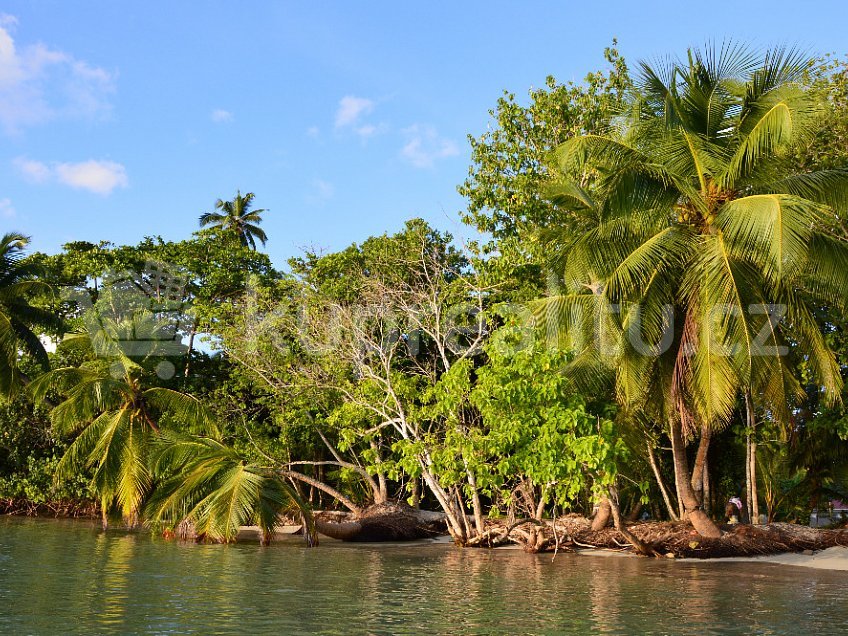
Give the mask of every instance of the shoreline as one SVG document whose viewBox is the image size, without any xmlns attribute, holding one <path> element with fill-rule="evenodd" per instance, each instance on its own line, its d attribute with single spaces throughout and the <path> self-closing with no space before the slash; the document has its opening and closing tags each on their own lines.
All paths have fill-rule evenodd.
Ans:
<svg viewBox="0 0 848 636">
<path fill-rule="evenodd" d="M 701 557 L 669 553 L 655 557 L 689 563 L 697 562 L 734 563 L 768 563 L 784 566 L 833 571 L 848 571 L 848 541 L 816 549 L 790 550 L 776 553 L 732 556 Z M 48 504 L 35 504 L 27 502 L 0 500 L 0 509 L 5 508 L 0 516 L 23 519 L 97 521 L 100 515 L 91 512 L 90 505 L 68 502 Z M 571 554 L 584 557 L 639 557 L 633 551 L 601 546 L 591 547 L 572 546 L 562 550 L 560 554 Z M 362 548 L 435 545 L 454 546 L 449 534 L 436 537 L 411 541 L 369 542 L 358 543 Z M 245 526 L 239 529 L 238 541 L 251 544 L 259 542 L 260 530 L 255 526 Z M 276 529 L 275 540 L 289 542 L 300 530 L 300 525 L 281 525 Z M 519 544 L 505 544 L 490 548 L 476 547 L 472 549 L 527 552 Z M 346 543 L 355 547 L 357 542 L 346 542 L 321 534 L 322 539 L 335 543 Z M 817 534 L 822 531 L 797 525 L 800 530 Z M 14 511 L 8 512 L 10 503 L 15 504 Z M 551 554 L 547 551 L 535 554 Z M 614 530 L 608 527 L 607 532 Z"/>
</svg>

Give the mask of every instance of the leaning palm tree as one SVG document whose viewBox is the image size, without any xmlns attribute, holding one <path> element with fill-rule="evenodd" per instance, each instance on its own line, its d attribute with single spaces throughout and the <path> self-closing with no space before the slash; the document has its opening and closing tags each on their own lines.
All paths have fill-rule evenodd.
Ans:
<svg viewBox="0 0 848 636">
<path fill-rule="evenodd" d="M 226 231 L 233 232 L 244 247 L 250 246 L 255 251 L 257 238 L 264 246 L 267 240 L 267 234 L 258 226 L 262 221 L 262 214 L 266 209 L 250 210 L 254 197 L 254 193 L 246 193 L 243 197 L 239 190 L 234 199 L 230 201 L 218 199 L 215 204 L 215 208 L 218 212 L 205 213 L 200 216 L 199 221 L 201 227 L 211 226 Z"/>
<path fill-rule="evenodd" d="M 89 360 L 77 367 L 57 368 L 34 380 L 30 387 L 36 399 L 42 399 L 49 393 L 58 393 L 64 400 L 50 411 L 51 422 L 58 436 L 75 436 L 57 467 L 56 479 L 86 472 L 92 472 L 92 488 L 99 495 L 105 526 L 108 513 L 116 508 L 130 525 L 137 524 L 143 502 L 151 491 L 153 479 L 150 467 L 150 449 L 165 425 L 178 425 L 182 428 L 208 434 L 215 430 L 204 407 L 196 398 L 170 389 L 147 385 L 146 359 L 134 360 L 127 356 L 116 342 L 111 342 L 106 334 L 139 330 L 115 322 L 112 330 L 105 329 L 95 334 L 77 334 L 67 337 L 61 346 L 87 352 Z M 148 322 L 141 315 L 123 321 Z"/>
<path fill-rule="evenodd" d="M 44 329 L 55 327 L 59 321 L 54 314 L 31 303 L 32 294 L 50 292 L 50 286 L 37 279 L 39 272 L 36 266 L 23 260 L 23 252 L 30 239 L 18 233 L 8 233 L 0 237 L 0 395 L 11 398 L 26 378 L 19 364 L 20 352 L 25 351 L 45 370 L 49 367 L 46 350 L 34 329 L 38 327 Z"/>
<path fill-rule="evenodd" d="M 751 393 L 760 407 L 778 421 L 788 421 L 791 404 L 802 391 L 785 356 L 788 344 L 805 358 L 827 401 L 838 400 L 842 381 L 836 359 L 813 316 L 812 304 L 844 304 L 848 294 L 848 245 L 827 232 L 828 222 L 848 209 L 848 169 L 801 173 L 793 170 L 792 149 L 811 142 L 821 107 L 803 85 L 811 61 L 793 50 L 777 49 L 759 57 L 733 44 L 690 53 L 686 61 L 654 66 L 642 62 L 636 92 L 605 134 L 578 136 L 559 147 L 555 153 L 558 175 L 550 196 L 582 220 L 569 228 L 547 228 L 546 237 L 562 277 L 562 290 L 536 304 L 537 315 L 551 328 L 556 326 L 576 355 L 569 371 L 576 381 L 592 387 L 611 380 L 620 403 L 630 412 L 665 425 L 672 442 L 678 491 L 689 518 L 701 535 L 718 536 L 720 531 L 704 513 L 692 484 L 684 445 L 700 432 L 703 450 L 711 432 L 727 424 L 742 393 Z"/>
<path fill-rule="evenodd" d="M 294 487 L 286 482 L 282 473 L 247 460 L 236 450 L 210 437 L 188 436 L 166 431 L 159 437 L 154 451 L 152 467 L 157 486 L 146 507 L 147 516 L 152 520 L 173 526 L 189 523 L 199 539 L 226 542 L 235 541 L 240 527 L 254 522 L 260 527 L 262 545 L 270 544 L 281 512 L 293 512 L 299 514 L 303 522 L 303 534 L 309 546 L 318 545 L 314 521 L 308 506 L 300 497 Z"/>
</svg>

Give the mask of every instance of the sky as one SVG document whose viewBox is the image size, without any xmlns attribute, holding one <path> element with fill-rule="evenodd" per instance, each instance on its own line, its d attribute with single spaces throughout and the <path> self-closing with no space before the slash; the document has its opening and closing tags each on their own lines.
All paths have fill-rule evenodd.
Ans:
<svg viewBox="0 0 848 636">
<path fill-rule="evenodd" d="M 197 220 L 218 198 L 231 199 L 238 189 L 256 193 L 256 207 L 268 209 L 263 226 L 270 238 L 267 249 L 277 267 L 304 249 L 337 250 L 372 235 L 399 230 L 407 218 L 421 217 L 461 239 L 475 235 L 458 220 L 465 201 L 456 193 L 470 166 L 468 135 L 480 136 L 491 122 L 489 112 L 505 88 L 523 98 L 549 75 L 576 82 L 603 65 L 603 51 L 616 37 L 627 62 L 681 53 L 708 40 L 738 39 L 763 46 L 776 43 L 798 44 L 813 53 L 848 53 L 845 33 L 847 2 L 715 2 L 704 6 L 680 2 L 200 2 L 0 1 L 0 231 L 19 230 L 32 237 L 32 249 L 52 252 L 68 241 L 81 240 L 134 244 L 148 234 L 181 241 L 197 229 Z"/>
</svg>

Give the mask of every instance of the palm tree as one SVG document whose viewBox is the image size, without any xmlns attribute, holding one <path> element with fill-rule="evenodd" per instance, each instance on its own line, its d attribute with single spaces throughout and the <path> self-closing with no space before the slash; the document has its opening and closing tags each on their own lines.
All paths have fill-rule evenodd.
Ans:
<svg viewBox="0 0 848 636">
<path fill-rule="evenodd" d="M 215 204 L 215 209 L 221 212 L 204 213 L 200 216 L 199 221 L 201 227 L 211 226 L 216 227 L 224 231 L 231 231 L 236 235 L 243 246 L 249 246 L 255 250 L 257 238 L 264 246 L 267 240 L 267 234 L 258 226 L 262 221 L 261 213 L 268 211 L 264 209 L 250 210 L 254 197 L 254 193 L 248 193 L 242 196 L 238 190 L 234 200 L 228 201 L 218 199 Z"/>
<path fill-rule="evenodd" d="M 150 467 L 150 451 L 165 422 L 207 434 L 215 428 L 201 403 L 194 397 L 165 388 L 147 385 L 146 360 L 135 361 L 126 356 L 116 344 L 109 345 L 106 334 L 134 330 L 115 319 L 113 329 L 104 329 L 93 336 L 86 334 L 70 335 L 62 344 L 63 348 L 73 346 L 89 353 L 89 360 L 77 367 L 57 368 L 34 380 L 30 387 L 36 399 L 42 399 L 50 392 L 57 392 L 65 399 L 50 411 L 51 422 L 58 436 L 76 436 L 57 467 L 57 479 L 91 470 L 93 490 L 100 496 L 104 525 L 110 511 L 116 506 L 127 523 L 134 525 L 138 522 L 142 504 L 152 489 L 153 479 Z M 134 321 L 145 323 L 144 319 L 134 317 Z"/>
<path fill-rule="evenodd" d="M 10 399 L 27 377 L 19 367 L 20 351 L 27 351 L 45 371 L 49 366 L 47 354 L 43 345 L 33 328 L 38 327 L 46 329 L 56 326 L 59 321 L 51 312 L 32 305 L 30 301 L 32 294 L 50 292 L 50 286 L 37 279 L 38 269 L 34 264 L 23 261 L 23 251 L 30 239 L 18 233 L 7 233 L 0 238 L 0 394 Z"/>
<path fill-rule="evenodd" d="M 802 392 L 782 348 L 789 345 L 805 357 L 826 400 L 837 401 L 843 381 L 834 354 L 812 314 L 812 303 L 842 305 L 848 297 L 848 245 L 827 232 L 828 221 L 848 208 L 848 169 L 800 173 L 793 170 L 792 150 L 811 140 L 821 107 L 802 84 L 812 62 L 793 50 L 771 50 L 759 58 L 737 45 L 690 52 L 687 61 L 654 66 L 642 62 L 636 92 L 605 134 L 578 136 L 559 147 L 555 155 L 558 174 L 551 198 L 580 216 L 576 227 L 547 229 L 545 238 L 555 254 L 564 289 L 537 304 L 537 314 L 550 326 L 560 327 L 576 353 L 570 371 L 575 381 L 594 388 L 611 378 L 618 400 L 629 411 L 665 424 L 672 442 L 678 491 L 692 524 L 704 536 L 721 534 L 703 511 L 691 482 L 684 441 L 700 433 L 703 451 L 711 432 L 726 425 L 743 392 L 750 391 L 758 405 L 777 421 L 788 422 L 791 404 Z"/>
<path fill-rule="evenodd" d="M 303 520 L 304 536 L 309 546 L 317 545 L 314 521 L 308 506 L 293 487 L 284 480 L 282 473 L 243 458 L 237 451 L 212 438 L 163 433 L 158 440 L 154 454 L 153 473 L 157 481 L 157 486 L 146 508 L 150 518 L 174 526 L 184 523 L 190 523 L 199 539 L 228 542 L 236 540 L 240 526 L 255 523 L 261 528 L 263 545 L 270 543 L 281 511 L 298 512 Z"/>
</svg>

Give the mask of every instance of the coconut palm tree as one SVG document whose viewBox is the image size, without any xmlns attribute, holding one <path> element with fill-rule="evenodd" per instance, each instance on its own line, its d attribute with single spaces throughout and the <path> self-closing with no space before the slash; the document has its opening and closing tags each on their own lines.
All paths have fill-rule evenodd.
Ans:
<svg viewBox="0 0 848 636">
<path fill-rule="evenodd" d="M 298 512 L 303 520 L 304 536 L 309 546 L 317 545 L 314 523 L 309 507 L 279 472 L 246 459 L 235 450 L 213 438 L 183 435 L 166 431 L 157 440 L 152 467 L 157 486 L 146 507 L 147 514 L 151 519 L 174 526 L 184 523 L 190 523 L 199 538 L 226 542 L 235 541 L 241 526 L 257 523 L 262 533 L 261 542 L 265 545 L 270 543 L 281 512 Z"/>
<path fill-rule="evenodd" d="M 166 424 L 203 433 L 213 432 L 215 428 L 202 404 L 194 397 L 170 389 L 148 385 L 147 359 L 132 360 L 117 346 L 108 346 L 107 333 L 136 331 L 114 319 L 113 329 L 104 328 L 93 337 L 88 334 L 75 334 L 65 338 L 62 347 L 74 347 L 89 354 L 89 360 L 77 367 L 57 368 L 34 380 L 30 387 L 36 399 L 42 399 L 49 393 L 57 393 L 65 399 L 50 411 L 51 422 L 58 436 L 76 436 L 57 467 L 57 479 L 91 470 L 93 490 L 100 496 L 104 525 L 110 511 L 116 507 L 131 526 L 138 522 L 142 504 L 152 489 L 153 479 L 150 467 L 150 449 Z M 147 321 L 137 316 L 123 320 Z M 106 324 L 109 319 L 103 318 L 100 324 Z"/>
<path fill-rule="evenodd" d="M 802 391 L 784 355 L 788 345 L 805 357 L 826 400 L 837 400 L 843 383 L 835 357 L 813 316 L 811 303 L 843 305 L 848 295 L 848 245 L 827 232 L 828 221 L 848 209 L 848 169 L 801 173 L 793 171 L 792 149 L 812 141 L 821 107 L 803 85 L 811 61 L 794 50 L 777 49 L 758 56 L 736 45 L 689 52 L 688 59 L 656 65 L 641 63 L 636 92 L 605 134 L 580 136 L 566 142 L 554 153 L 558 176 L 551 190 L 552 199 L 579 215 L 581 221 L 570 228 L 548 228 L 544 233 L 562 278 L 562 290 L 536 304 L 537 315 L 550 327 L 557 326 L 576 354 L 570 370 L 575 380 L 591 387 L 612 379 L 618 399 L 629 411 L 665 424 L 672 442 L 678 491 L 691 522 L 702 535 L 719 536 L 719 531 L 702 510 L 691 481 L 684 441 L 701 433 L 702 449 L 711 432 L 726 425 L 743 392 L 750 391 L 758 405 L 778 421 L 788 421 L 791 404 Z"/>
<path fill-rule="evenodd" d="M 267 240 L 267 234 L 258 226 L 262 221 L 261 215 L 266 209 L 250 210 L 254 197 L 254 193 L 246 193 L 243 197 L 238 190 L 234 200 L 228 201 L 218 199 L 215 204 L 215 208 L 218 212 L 205 213 L 200 216 L 199 221 L 201 227 L 210 226 L 235 233 L 242 245 L 256 249 L 257 238 L 264 246 Z"/>
<path fill-rule="evenodd" d="M 46 351 L 34 328 L 48 329 L 56 326 L 58 320 L 52 313 L 31 304 L 32 294 L 49 292 L 51 287 L 42 281 L 37 280 L 38 267 L 23 260 L 23 252 L 30 239 L 18 233 L 8 233 L 0 237 L 0 395 L 11 398 L 26 378 L 19 365 L 20 351 L 26 351 L 46 370 L 49 365 Z"/>
</svg>

